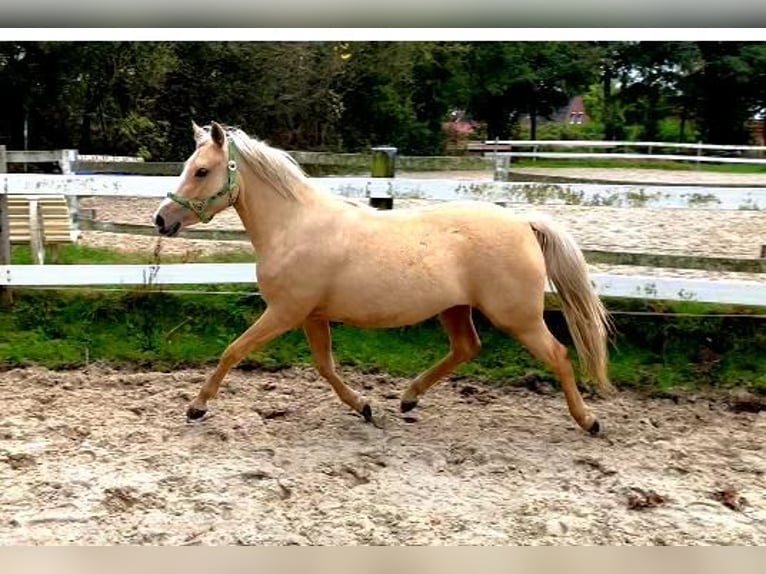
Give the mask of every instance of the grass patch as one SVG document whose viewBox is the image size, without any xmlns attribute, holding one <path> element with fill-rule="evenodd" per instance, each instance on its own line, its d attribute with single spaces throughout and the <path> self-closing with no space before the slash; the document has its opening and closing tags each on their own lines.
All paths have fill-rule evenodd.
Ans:
<svg viewBox="0 0 766 574">
<path fill-rule="evenodd" d="M 568 160 L 562 159 L 519 159 L 513 161 L 510 168 L 558 168 L 639 169 L 658 169 L 676 171 L 697 171 L 723 173 L 766 174 L 766 164 L 732 164 L 728 163 L 722 164 L 685 162 L 665 160 L 627 160 L 618 159 L 608 160 L 604 159 L 600 160 L 596 159 L 591 160 L 575 159 Z"/>
<path fill-rule="evenodd" d="M 224 348 L 249 326 L 263 309 L 263 301 L 248 292 L 225 295 L 181 295 L 143 289 L 125 292 L 55 291 L 16 290 L 14 306 L 0 310 L 0 367 L 6 368 L 36 364 L 54 368 L 78 368 L 94 361 L 160 370 L 215 364 Z M 618 386 L 647 389 L 739 387 L 766 393 L 766 337 L 761 320 L 747 316 L 748 310 L 721 317 L 675 317 L 664 313 L 693 312 L 720 313 L 731 309 L 695 303 L 661 304 L 654 302 L 616 300 L 607 302 L 611 309 L 626 312 L 642 310 L 661 312 L 653 316 L 615 315 L 618 337 L 610 355 L 610 375 Z M 403 377 L 413 377 L 447 353 L 448 341 L 438 322 L 433 320 L 412 327 L 386 330 L 363 330 L 337 324 L 332 331 L 337 363 L 364 371 L 380 371 Z M 514 341 L 490 326 L 480 314 L 475 319 L 483 342 L 483 350 L 475 360 L 459 368 L 458 374 L 497 384 L 511 384 L 532 373 L 553 382 L 552 374 Z M 311 355 L 301 330 L 287 333 L 243 361 L 243 367 L 271 369 L 311 364 Z M 545 318 L 555 335 L 572 348 L 562 315 L 552 306 Z"/>
<path fill-rule="evenodd" d="M 91 247 L 74 244 L 61 245 L 53 252 L 46 256 L 46 261 L 57 264 L 155 264 L 155 258 L 151 252 L 143 251 L 117 251 L 109 249 Z M 251 263 L 255 261 L 255 256 L 251 250 L 243 249 L 216 253 L 209 255 L 161 255 L 160 264 L 187 263 Z M 12 246 L 11 253 L 11 264 L 34 264 L 31 248 L 27 245 L 21 244 Z"/>
</svg>

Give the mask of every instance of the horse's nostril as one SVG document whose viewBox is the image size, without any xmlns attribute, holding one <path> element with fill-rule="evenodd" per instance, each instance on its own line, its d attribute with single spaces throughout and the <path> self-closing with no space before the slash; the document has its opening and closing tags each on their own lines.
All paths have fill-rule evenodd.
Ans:
<svg viewBox="0 0 766 574">
<path fill-rule="evenodd" d="M 164 218 L 159 214 L 158 213 L 155 217 L 155 225 L 159 228 L 163 228 L 165 227 L 164 223 Z"/>
</svg>

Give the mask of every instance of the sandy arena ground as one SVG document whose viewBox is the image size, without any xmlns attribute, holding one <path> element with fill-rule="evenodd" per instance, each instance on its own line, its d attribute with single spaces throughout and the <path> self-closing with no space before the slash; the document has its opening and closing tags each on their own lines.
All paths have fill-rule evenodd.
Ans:
<svg viewBox="0 0 766 574">
<path fill-rule="evenodd" d="M 94 365 L 81 371 L 55 372 L 33 367 L 0 373 L 0 544 L 618 544 L 766 544 L 766 412 L 737 412 L 725 401 L 693 396 L 646 398 L 623 392 L 608 401 L 585 397 L 608 430 L 603 438 L 592 438 L 575 426 L 559 394 L 487 386 L 463 379 L 446 382 L 424 397 L 411 417 L 398 413 L 399 395 L 408 382 L 379 374 L 344 373 L 348 381 L 371 398 L 378 426 L 366 424 L 337 400 L 327 384 L 308 368 L 273 373 L 232 371 L 205 421 L 187 425 L 183 413 L 208 371 L 193 370 L 169 373 L 117 371 Z M 566 207 L 538 208 L 564 221 L 585 248 L 752 258 L 766 241 L 766 212 L 718 212 Z M 84 199 L 102 221 L 148 224 L 156 200 Z M 203 254 L 250 247 L 247 242 L 163 239 L 161 254 Z M 152 253 L 157 238 L 85 231 L 82 243 Z M 242 229 L 234 212 L 219 215 L 209 226 L 221 229 Z M 722 184 L 719 174 L 690 174 Z M 643 169 L 643 181 L 653 180 Z"/>
<path fill-rule="evenodd" d="M 607 427 L 604 438 L 593 438 L 579 430 L 568 415 L 562 397 L 460 381 L 448 381 L 425 396 L 412 416 L 398 414 L 399 395 L 407 382 L 385 376 L 346 373 L 347 380 L 371 399 L 378 425 L 369 424 L 340 404 L 327 384 L 310 370 L 295 369 L 269 374 L 233 371 L 205 421 L 187 425 L 182 413 L 204 376 L 202 370 L 164 373 L 112 371 L 95 366 L 79 372 L 52 372 L 35 368 L 6 372 L 0 379 L 0 544 L 425 544 L 640 544 L 766 545 L 766 461 L 765 450 L 766 413 L 731 412 L 724 404 L 697 397 L 639 398 L 625 392 L 606 400 L 586 399 Z"/>
</svg>

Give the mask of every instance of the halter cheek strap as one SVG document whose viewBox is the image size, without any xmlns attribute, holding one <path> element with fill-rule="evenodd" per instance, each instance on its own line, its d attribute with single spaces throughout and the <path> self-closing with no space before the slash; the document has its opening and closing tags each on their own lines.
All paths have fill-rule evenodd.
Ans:
<svg viewBox="0 0 766 574">
<path fill-rule="evenodd" d="M 213 214 L 206 213 L 209 207 L 222 196 L 228 196 L 228 205 L 233 205 L 236 200 L 235 192 L 237 185 L 236 181 L 237 177 L 237 165 L 233 158 L 234 147 L 230 139 L 228 146 L 229 156 L 229 160 L 227 166 L 227 181 L 217 193 L 205 199 L 188 199 L 172 192 L 167 193 L 167 197 L 195 214 L 202 223 L 207 223 L 213 218 Z"/>
</svg>

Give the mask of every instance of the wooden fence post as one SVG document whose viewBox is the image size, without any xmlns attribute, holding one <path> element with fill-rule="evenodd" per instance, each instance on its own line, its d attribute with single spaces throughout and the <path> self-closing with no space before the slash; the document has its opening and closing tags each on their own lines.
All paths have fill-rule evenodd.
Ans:
<svg viewBox="0 0 766 574">
<path fill-rule="evenodd" d="M 7 186 L 6 180 L 3 180 L 3 185 L 0 191 L 0 265 L 10 265 L 11 261 L 8 201 Z M 0 287 L 0 304 L 9 305 L 13 302 L 12 292 L 10 288 Z M 6 149 L 4 145 L 0 145 L 0 174 L 7 174 Z"/>
<path fill-rule="evenodd" d="M 66 198 L 69 206 L 72 238 L 73 242 L 78 240 L 80 233 L 80 220 L 79 197 L 75 195 L 67 195 Z M 58 162 L 62 175 L 69 175 L 73 174 L 72 164 L 78 161 L 78 150 L 72 149 L 66 149 L 64 150 L 59 150 L 60 158 Z"/>
</svg>

